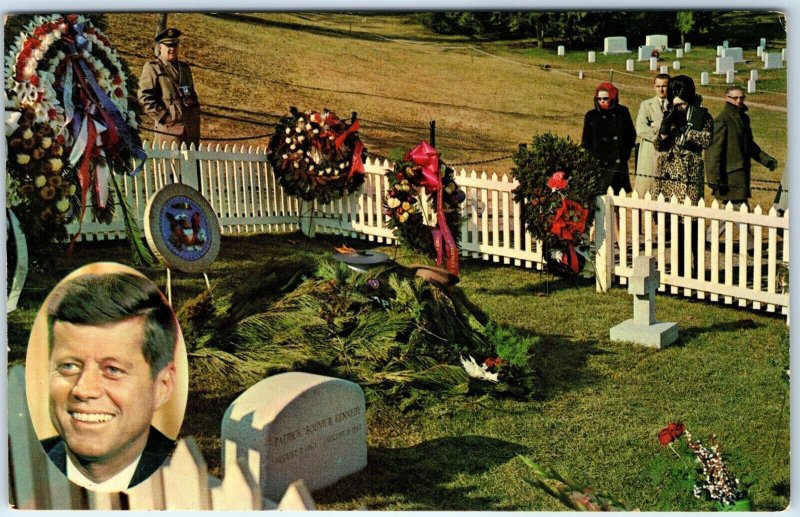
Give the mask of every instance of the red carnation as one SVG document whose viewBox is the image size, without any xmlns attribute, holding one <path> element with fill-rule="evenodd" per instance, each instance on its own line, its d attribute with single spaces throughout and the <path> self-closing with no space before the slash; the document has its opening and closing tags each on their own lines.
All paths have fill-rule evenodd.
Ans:
<svg viewBox="0 0 800 517">
<path fill-rule="evenodd" d="M 40 82 L 40 80 L 38 76 L 36 75 L 32 75 L 29 79 L 30 84 L 34 86 L 39 86 Z"/>
<path fill-rule="evenodd" d="M 680 422 L 670 422 L 667 427 L 658 432 L 658 437 L 660 442 L 662 446 L 666 446 L 679 438 L 684 434 L 685 430 L 685 426 Z"/>
<path fill-rule="evenodd" d="M 567 187 L 569 180 L 565 179 L 565 172 L 559 170 L 554 173 L 548 181 L 547 185 L 552 191 L 561 190 Z"/>
<path fill-rule="evenodd" d="M 114 93 L 117 97 L 121 97 L 120 98 L 124 96 L 124 94 L 121 88 L 117 87 L 114 91 Z"/>
<path fill-rule="evenodd" d="M 59 145 L 63 145 L 65 142 L 65 138 L 63 134 L 59 134 L 56 139 L 56 140 Z"/>
<path fill-rule="evenodd" d="M 396 176 L 397 181 L 402 181 L 404 179 L 404 175 L 401 173 L 397 173 Z"/>
<path fill-rule="evenodd" d="M 122 82 L 122 78 L 118 75 L 113 78 L 112 83 L 114 85 L 120 85 Z"/>
<path fill-rule="evenodd" d="M 52 108 L 48 110 L 48 118 L 51 120 L 55 120 L 57 117 L 57 113 L 55 109 L 53 108 Z"/>
</svg>

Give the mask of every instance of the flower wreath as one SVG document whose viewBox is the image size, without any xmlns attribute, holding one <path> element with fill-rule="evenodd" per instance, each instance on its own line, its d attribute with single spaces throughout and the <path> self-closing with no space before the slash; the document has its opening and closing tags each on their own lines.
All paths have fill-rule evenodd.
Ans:
<svg viewBox="0 0 800 517">
<path fill-rule="evenodd" d="M 601 181 L 602 171 L 597 161 L 587 152 L 568 138 L 562 138 L 549 133 L 535 136 L 530 148 L 522 146 L 513 157 L 515 165 L 512 169 L 512 175 L 520 184 L 514 191 L 515 201 L 524 203 L 524 217 L 528 231 L 534 238 L 543 242 L 546 251 L 555 255 L 568 270 L 576 273 L 580 270 L 577 248 L 583 245 L 586 238 L 586 232 L 593 222 L 595 201 Z"/>
<path fill-rule="evenodd" d="M 343 122 L 331 111 L 307 111 L 300 113 L 292 106 L 291 114 L 280 119 L 268 147 L 268 158 L 282 186 L 289 195 L 299 197 L 307 201 L 317 200 L 325 204 L 357 190 L 364 181 L 364 169 L 363 162 L 366 157 L 366 150 L 359 138 L 360 122 L 354 118 L 350 123 Z"/>
<path fill-rule="evenodd" d="M 138 239 L 138 227 L 132 217 L 112 173 L 135 174 L 134 159 L 143 162 L 146 158 L 137 133 L 139 115 L 136 104 L 129 105 L 129 92 L 135 89 L 136 78 L 131 78 L 106 36 L 81 15 L 36 16 L 25 28 L 10 47 L 5 60 L 6 135 L 8 146 L 8 201 L 17 212 L 28 234 L 49 242 L 66 240 L 66 225 L 76 217 L 82 222 L 87 207 L 91 203 L 93 217 L 100 222 L 110 223 L 114 214 L 114 191 L 120 199 L 129 239 L 137 252 L 133 258 L 148 259 Z M 69 251 L 81 233 L 73 236 Z"/>
<path fill-rule="evenodd" d="M 437 151 L 426 142 L 422 142 L 418 147 L 404 155 L 401 160 L 396 160 L 393 168 L 386 171 L 389 187 L 384 203 L 384 214 L 390 218 L 389 227 L 394 229 L 399 240 L 408 247 L 436 259 L 438 265 L 442 266 L 443 254 L 447 254 L 447 270 L 458 276 L 458 244 L 461 234 L 460 230 L 463 219 L 459 206 L 465 199 L 465 194 L 455 182 L 455 170 L 439 160 Z M 427 201 L 423 201 L 423 196 L 427 196 Z"/>
</svg>

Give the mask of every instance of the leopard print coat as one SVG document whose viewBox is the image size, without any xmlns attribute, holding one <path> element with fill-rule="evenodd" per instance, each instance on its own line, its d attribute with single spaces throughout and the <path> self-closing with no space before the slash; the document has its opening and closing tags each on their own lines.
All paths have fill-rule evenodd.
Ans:
<svg viewBox="0 0 800 517">
<path fill-rule="evenodd" d="M 658 151 L 662 152 L 658 159 L 656 177 L 654 183 L 656 195 L 661 192 L 668 201 L 674 195 L 681 203 L 687 196 L 695 205 L 704 195 L 704 164 L 702 154 L 703 150 L 708 148 L 712 140 L 713 128 L 713 119 L 706 109 L 691 105 L 690 110 L 699 110 L 693 115 L 689 113 L 688 118 L 700 122 L 692 125 L 701 129 L 688 128 L 682 131 L 675 131 L 665 138 L 659 138 L 655 144 Z"/>
</svg>

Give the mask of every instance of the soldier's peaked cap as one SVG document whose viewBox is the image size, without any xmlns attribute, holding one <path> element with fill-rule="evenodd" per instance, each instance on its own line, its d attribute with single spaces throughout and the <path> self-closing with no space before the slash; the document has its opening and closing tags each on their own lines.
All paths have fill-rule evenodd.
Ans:
<svg viewBox="0 0 800 517">
<path fill-rule="evenodd" d="M 172 45 L 178 43 L 178 39 L 182 34 L 180 30 L 176 28 L 169 28 L 164 31 L 160 33 L 155 37 L 155 41 L 162 44 L 168 45 Z"/>
</svg>

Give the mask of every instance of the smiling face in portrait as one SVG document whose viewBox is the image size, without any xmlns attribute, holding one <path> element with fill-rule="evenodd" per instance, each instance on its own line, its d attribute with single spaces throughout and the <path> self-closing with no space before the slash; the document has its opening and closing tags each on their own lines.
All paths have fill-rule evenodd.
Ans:
<svg viewBox="0 0 800 517">
<path fill-rule="evenodd" d="M 154 412 L 170 398 L 174 384 L 175 366 L 172 362 L 154 376 L 142 352 L 145 329 L 143 317 L 133 317 L 117 322 L 99 325 L 75 324 L 56 320 L 53 325 L 52 348 L 50 356 L 50 410 L 51 420 L 70 450 L 82 464 L 87 462 L 101 464 L 111 472 L 121 469 L 134 461 L 144 448 Z"/>
</svg>

